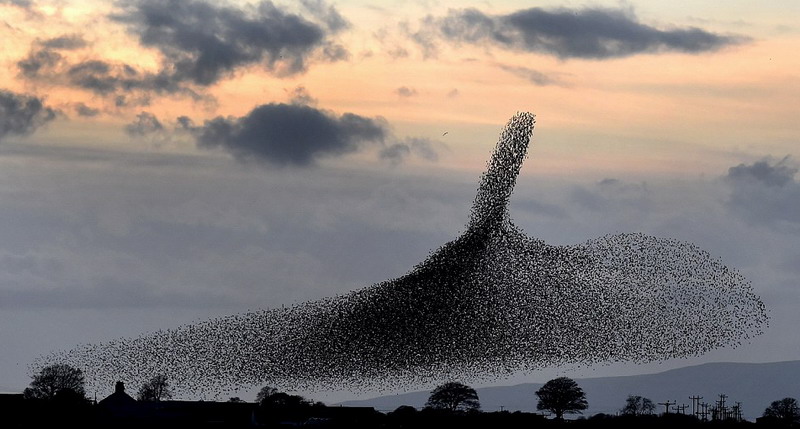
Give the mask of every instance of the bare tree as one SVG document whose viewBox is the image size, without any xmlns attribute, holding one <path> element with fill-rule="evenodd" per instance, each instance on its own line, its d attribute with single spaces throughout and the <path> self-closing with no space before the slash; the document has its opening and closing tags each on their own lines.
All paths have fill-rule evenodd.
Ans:
<svg viewBox="0 0 800 429">
<path fill-rule="evenodd" d="M 537 406 L 537 410 L 546 410 L 552 412 L 558 420 L 563 420 L 564 413 L 579 413 L 588 407 L 585 394 L 575 381 L 567 377 L 561 377 L 550 380 L 535 392 L 539 399 Z"/>
<path fill-rule="evenodd" d="M 81 370 L 65 364 L 55 364 L 43 368 L 38 374 L 34 375 L 30 387 L 26 388 L 23 392 L 24 397 L 30 399 L 53 399 L 59 392 L 73 394 L 82 398 L 85 397 L 85 383 L 84 376 Z"/>
<path fill-rule="evenodd" d="M 629 395 L 626 400 L 626 405 L 620 410 L 623 415 L 639 416 L 644 415 L 649 415 L 653 413 L 655 409 L 655 404 L 648 398 L 636 395 Z"/>
<path fill-rule="evenodd" d="M 469 386 L 456 382 L 448 382 L 434 389 L 426 403 L 426 407 L 447 410 L 452 412 L 459 411 L 477 410 L 481 408 L 476 390 Z"/>
<path fill-rule="evenodd" d="M 795 398 L 787 397 L 780 400 L 774 401 L 765 410 L 763 416 L 773 418 L 789 424 L 800 422 L 800 406 Z"/>
<path fill-rule="evenodd" d="M 160 401 L 166 399 L 170 399 L 172 396 L 172 391 L 169 386 L 166 375 L 160 374 L 153 377 L 142 385 L 137 395 L 137 399 L 140 401 Z"/>
</svg>

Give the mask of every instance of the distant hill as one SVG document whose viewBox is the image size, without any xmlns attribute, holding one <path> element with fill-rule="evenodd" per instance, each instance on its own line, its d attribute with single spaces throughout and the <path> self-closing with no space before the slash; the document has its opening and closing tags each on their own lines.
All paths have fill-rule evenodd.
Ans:
<svg viewBox="0 0 800 429">
<path fill-rule="evenodd" d="M 751 421 L 760 416 L 772 401 L 786 397 L 800 398 L 800 361 L 769 363 L 712 363 L 675 369 L 653 374 L 628 376 L 575 379 L 586 393 L 589 407 L 583 414 L 587 416 L 599 413 L 615 414 L 624 404 L 626 397 L 630 394 L 644 396 L 656 402 L 674 401 L 691 406 L 690 396 L 698 395 L 703 397 L 702 401 L 713 404 L 721 393 L 728 395 L 727 404 L 741 403 L 743 416 Z M 512 411 L 536 411 L 536 398 L 534 393 L 542 384 L 528 383 L 519 385 L 481 388 L 477 389 L 483 411 L 494 411 L 502 409 Z M 402 405 L 409 405 L 419 408 L 423 407 L 430 393 L 426 391 L 378 397 L 372 399 L 342 402 L 346 406 L 370 406 L 385 412 L 393 410 Z M 661 413 L 665 407 L 659 405 L 656 410 Z"/>
</svg>

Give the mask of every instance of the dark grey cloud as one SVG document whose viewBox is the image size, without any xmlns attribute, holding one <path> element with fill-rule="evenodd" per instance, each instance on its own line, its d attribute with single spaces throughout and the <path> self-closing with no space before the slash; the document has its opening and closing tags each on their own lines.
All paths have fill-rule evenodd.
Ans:
<svg viewBox="0 0 800 429">
<path fill-rule="evenodd" d="M 79 49 L 87 46 L 88 44 L 80 34 L 69 34 L 41 41 L 39 44 L 45 48 L 69 50 Z"/>
<path fill-rule="evenodd" d="M 776 227 L 787 225 L 800 226 L 800 182 L 794 179 L 799 169 L 792 165 L 792 161 L 788 156 L 778 161 L 766 159 L 749 164 L 740 164 L 729 169 L 725 180 L 732 190 L 726 206 L 735 214 L 750 223 Z"/>
<path fill-rule="evenodd" d="M 241 161 L 254 161 L 277 165 L 309 166 L 319 158 L 341 155 L 356 151 L 365 143 L 383 143 L 389 134 L 387 122 L 380 118 L 369 118 L 350 113 L 339 116 L 310 106 L 297 104 L 272 103 L 258 106 L 243 117 L 219 117 L 205 121 L 202 126 L 192 126 L 184 120 L 199 146 L 205 148 L 222 148 Z"/>
<path fill-rule="evenodd" d="M 17 66 L 21 76 L 30 79 L 36 78 L 45 72 L 55 68 L 63 58 L 61 54 L 54 50 L 48 49 L 42 49 L 32 50 L 27 57 L 17 62 Z"/>
<path fill-rule="evenodd" d="M 67 75 L 71 83 L 77 86 L 97 92 L 101 94 L 106 94 L 115 91 L 118 86 L 122 83 L 122 78 L 112 71 L 112 65 L 104 61 L 96 60 L 90 60 L 71 66 L 67 71 Z M 132 75 L 136 72 L 131 68 L 126 68 L 124 74 Z"/>
<path fill-rule="evenodd" d="M 319 0 L 302 1 L 303 15 L 291 13 L 266 0 L 243 10 L 200 0 L 124 0 L 118 3 L 122 9 L 111 18 L 125 24 L 144 46 L 156 48 L 163 56 L 158 70 L 149 71 L 121 62 L 90 56 L 78 61 L 68 59 L 59 51 L 79 49 L 88 45 L 81 35 L 73 34 L 35 42 L 28 55 L 17 63 L 20 76 L 26 79 L 46 84 L 81 88 L 102 96 L 115 99 L 118 107 L 149 104 L 152 94 L 186 95 L 196 101 L 212 101 L 212 97 L 201 94 L 199 88 L 213 84 L 243 68 L 259 64 L 272 73 L 281 76 L 294 75 L 305 71 L 312 61 L 339 61 L 349 58 L 349 52 L 332 38 L 350 25 L 334 8 Z"/>
<path fill-rule="evenodd" d="M 208 99 L 175 79 L 164 71 L 156 73 L 141 71 L 126 63 L 105 61 L 100 59 L 89 59 L 72 63 L 57 50 L 68 48 L 34 47 L 25 58 L 17 62 L 20 76 L 26 79 L 51 85 L 60 85 L 83 89 L 99 95 L 115 98 L 117 107 L 132 105 L 149 105 L 150 94 L 174 94 L 187 96 L 197 101 Z M 59 42 L 61 46 L 68 45 L 67 42 Z"/>
<path fill-rule="evenodd" d="M 5 90 L 0 89 L 0 141 L 7 136 L 12 135 L 27 135 L 31 133 L 56 117 L 57 111 L 44 105 L 42 99 L 34 96 L 23 94 L 19 94 Z"/>
<path fill-rule="evenodd" d="M 240 68 L 257 64 L 278 75 L 292 75 L 306 71 L 309 62 L 319 54 L 326 60 L 339 60 L 347 57 L 347 51 L 332 40 L 331 36 L 348 25 L 336 10 L 319 1 L 304 1 L 305 8 L 322 21 L 318 23 L 281 9 L 269 1 L 262 1 L 248 11 L 199 0 L 127 0 L 120 3 L 123 10 L 112 18 L 127 25 L 130 31 L 138 36 L 141 45 L 157 48 L 165 58 L 164 73 L 179 82 L 187 81 L 202 86 L 210 85 L 230 75 Z"/>
<path fill-rule="evenodd" d="M 395 90 L 395 92 L 398 96 L 403 97 L 411 97 L 417 95 L 417 91 L 415 89 L 404 86 L 401 86 Z"/>
<path fill-rule="evenodd" d="M 156 116 L 148 112 L 140 112 L 134 121 L 125 126 L 125 133 L 132 137 L 143 136 L 164 131 L 164 127 L 160 121 L 158 120 Z"/>
<path fill-rule="evenodd" d="M 100 113 L 100 109 L 94 108 L 91 107 L 82 102 L 78 102 L 73 105 L 74 110 L 79 116 L 86 117 L 92 117 L 96 116 Z"/>
<path fill-rule="evenodd" d="M 58 67 L 64 61 L 64 57 L 57 51 L 64 50 L 73 50 L 82 48 L 88 45 L 81 35 L 75 34 L 70 34 L 48 39 L 35 41 L 26 58 L 18 61 L 17 64 L 21 76 L 31 79 L 38 77 L 41 74 L 47 74 Z"/>
<path fill-rule="evenodd" d="M 661 29 L 642 23 L 630 10 L 594 7 L 579 9 L 558 8 L 554 9 L 537 8 L 519 10 L 507 15 L 490 15 L 473 8 L 449 11 L 448 15 L 440 18 L 429 17 L 422 21 L 422 30 L 412 34 L 412 38 L 421 46 L 426 56 L 430 56 L 437 39 L 445 39 L 453 42 L 497 46 L 511 50 L 549 54 L 563 59 L 576 58 L 601 60 L 647 53 L 667 52 L 700 53 L 713 51 L 746 41 L 746 37 L 715 34 L 696 27 Z"/>
</svg>

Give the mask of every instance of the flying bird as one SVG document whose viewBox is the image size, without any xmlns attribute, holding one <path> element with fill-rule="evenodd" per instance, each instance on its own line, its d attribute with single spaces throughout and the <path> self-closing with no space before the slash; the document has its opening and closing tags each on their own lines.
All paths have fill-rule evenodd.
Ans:
<svg viewBox="0 0 800 429">
<path fill-rule="evenodd" d="M 158 374 L 168 374 L 177 391 L 218 394 L 265 383 L 286 390 L 386 388 L 411 388 L 449 380 L 490 380 L 513 373 L 573 364 L 586 365 L 603 362 L 644 362 L 698 355 L 720 347 L 736 345 L 762 332 L 768 321 L 764 305 L 743 276 L 691 243 L 634 233 L 607 235 L 574 245 L 552 245 L 526 234 L 511 221 L 508 205 L 533 134 L 535 115 L 523 112 L 512 117 L 503 130 L 479 184 L 464 234 L 438 248 L 405 275 L 341 295 L 291 306 L 238 314 L 147 334 L 55 352 L 40 358 L 33 366 L 65 361 L 82 369 L 89 383 L 102 388 L 120 380 L 135 384 Z"/>
</svg>

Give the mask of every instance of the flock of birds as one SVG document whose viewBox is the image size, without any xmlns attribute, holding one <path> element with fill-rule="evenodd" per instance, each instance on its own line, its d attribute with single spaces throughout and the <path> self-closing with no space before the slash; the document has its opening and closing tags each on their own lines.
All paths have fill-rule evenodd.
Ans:
<svg viewBox="0 0 800 429">
<path fill-rule="evenodd" d="M 625 361 L 643 362 L 698 355 L 719 347 L 735 345 L 761 332 L 767 321 L 766 309 L 745 278 L 693 244 L 635 233 L 603 236 L 578 245 L 554 246 L 526 235 L 509 220 L 508 203 L 527 151 L 535 121 L 531 113 L 517 113 L 506 125 L 481 181 L 465 233 L 434 252 L 404 276 L 343 295 L 283 308 L 249 312 L 100 344 L 86 345 L 40 357 L 34 367 L 66 362 L 83 370 L 89 383 L 100 389 L 119 380 L 137 385 L 157 374 L 166 374 L 175 391 L 217 395 L 259 385 L 271 385 L 284 390 L 410 388 L 453 379 L 478 381 L 549 367 Z"/>
</svg>

